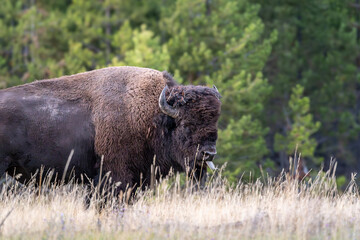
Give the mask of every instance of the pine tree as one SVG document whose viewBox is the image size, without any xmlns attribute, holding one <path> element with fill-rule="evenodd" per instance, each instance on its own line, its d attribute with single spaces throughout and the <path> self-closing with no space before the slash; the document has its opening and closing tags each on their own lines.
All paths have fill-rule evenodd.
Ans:
<svg viewBox="0 0 360 240">
<path fill-rule="evenodd" d="M 0 80 L 2 87 L 6 87 L 49 77 L 48 65 L 50 61 L 55 61 L 61 58 L 62 54 L 61 48 L 63 43 L 62 30 L 59 26 L 58 23 L 61 18 L 61 13 L 57 12 L 48 12 L 42 8 L 42 5 L 33 0 L 17 0 L 13 1 L 5 0 L 2 4 L 0 11 L 0 71 L 2 76 Z"/>
<path fill-rule="evenodd" d="M 300 153 L 302 157 L 312 160 L 310 163 L 312 162 L 318 165 L 321 163 L 322 159 L 314 156 L 317 145 L 316 139 L 312 137 L 319 129 L 321 125 L 320 122 L 314 122 L 312 114 L 309 113 L 310 109 L 310 99 L 303 96 L 304 88 L 300 85 L 296 85 L 293 89 L 289 102 L 288 107 L 285 111 L 286 119 L 286 128 L 287 130 L 284 135 L 278 133 L 275 135 L 274 150 L 278 152 L 283 152 L 288 157 L 293 155 L 296 149 Z"/>
<path fill-rule="evenodd" d="M 145 67 L 157 69 L 164 70 L 168 69 L 170 61 L 170 57 L 167 48 L 165 44 L 161 45 L 159 37 L 155 37 L 153 32 L 147 29 L 145 25 L 141 26 L 140 30 L 136 30 L 132 31 L 126 23 L 120 30 L 117 36 L 121 43 L 123 41 L 122 36 L 125 40 L 123 49 L 126 49 L 123 56 L 123 60 L 119 61 L 117 58 L 113 58 L 112 65 L 117 66 L 125 65 L 132 66 Z"/>
<path fill-rule="evenodd" d="M 360 155 L 358 150 L 360 125 L 358 119 L 359 114 L 358 101 L 358 83 L 359 75 L 356 64 L 356 59 L 359 46 L 356 42 L 356 29 L 351 27 L 350 1 L 338 1 L 334 0 L 318 1 L 269 1 L 257 0 L 262 6 L 261 15 L 268 29 L 277 29 L 279 34 L 279 40 L 275 45 L 264 73 L 268 78 L 274 90 L 266 108 L 269 113 L 268 124 L 271 129 L 270 134 L 274 136 L 276 132 L 286 133 L 286 116 L 283 111 L 289 101 L 291 89 L 300 83 L 311 100 L 311 106 L 310 110 L 315 120 L 321 122 L 321 127 L 316 135 L 316 140 L 318 144 L 317 154 L 322 156 L 328 161 L 333 155 L 342 162 L 354 166 Z M 280 164 L 289 161 L 285 158 L 280 158 Z M 339 171 L 344 173 L 340 166 Z M 273 158 L 279 158 L 275 154 Z"/>
</svg>

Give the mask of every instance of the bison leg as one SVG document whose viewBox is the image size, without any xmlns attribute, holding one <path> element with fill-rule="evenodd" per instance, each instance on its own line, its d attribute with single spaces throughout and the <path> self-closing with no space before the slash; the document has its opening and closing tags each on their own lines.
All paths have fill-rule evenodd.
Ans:
<svg viewBox="0 0 360 240">
<path fill-rule="evenodd" d="M 11 176 L 14 177 L 16 176 L 18 178 L 14 178 L 17 180 L 22 183 L 26 183 L 31 177 L 30 173 L 23 167 L 21 163 L 25 161 L 23 160 L 26 158 L 21 157 L 17 159 L 14 159 L 8 156 L 6 159 L 5 164 L 7 167 L 5 171 Z"/>
<path fill-rule="evenodd" d="M 11 162 L 11 161 L 10 157 L 7 156 L 2 159 L 0 159 L 0 177 L 3 177 L 4 175 L 7 171 Z"/>
<path fill-rule="evenodd" d="M 8 155 L 1 160 L 0 161 L 0 190 L 1 192 L 3 188 L 8 188 L 9 185 L 14 184 L 14 182 L 17 182 L 11 177 L 9 177 L 5 175 L 9 170 L 9 166 L 11 165 L 12 161 L 12 160 Z"/>
<path fill-rule="evenodd" d="M 206 186 L 205 185 L 207 178 L 207 170 L 206 166 L 203 166 L 203 168 L 198 168 L 195 170 L 194 177 L 196 181 L 196 187 L 202 189 Z"/>
<path fill-rule="evenodd" d="M 95 197 L 96 201 L 95 200 L 96 206 L 100 211 L 104 207 L 109 199 L 114 197 L 118 199 L 120 203 L 126 203 L 126 204 L 130 203 L 133 197 L 135 192 L 135 188 L 136 184 L 133 185 L 128 183 L 127 185 L 123 184 L 118 185 L 117 182 L 124 182 L 118 179 L 121 179 L 115 176 L 118 176 L 110 173 L 110 172 L 101 174 L 101 180 L 100 177 L 100 171 L 93 179 L 93 187 L 88 195 L 85 200 L 85 204 L 88 208 L 91 204 L 91 200 Z"/>
</svg>

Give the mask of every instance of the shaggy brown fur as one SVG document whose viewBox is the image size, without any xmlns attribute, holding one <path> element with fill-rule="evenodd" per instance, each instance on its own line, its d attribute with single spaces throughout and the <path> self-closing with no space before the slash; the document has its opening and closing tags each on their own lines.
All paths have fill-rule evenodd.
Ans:
<svg viewBox="0 0 360 240">
<path fill-rule="evenodd" d="M 70 151 L 74 147 L 75 153 L 70 165 L 79 173 L 85 173 L 91 178 L 95 178 L 98 173 L 99 157 L 104 156 L 104 171 L 110 171 L 114 181 L 122 181 L 122 189 L 128 184 L 132 186 L 139 183 L 140 173 L 144 176 L 145 185 L 149 183 L 150 166 L 155 155 L 162 174 L 166 175 L 172 166 L 177 171 L 185 171 L 185 158 L 194 166 L 199 166 L 201 154 L 195 159 L 197 147 L 200 152 L 209 151 L 214 152 L 217 135 L 217 122 L 220 112 L 219 94 L 215 89 L 198 86 L 179 86 L 168 73 L 145 68 L 129 67 L 111 67 L 54 79 L 39 81 L 0 91 L 0 175 L 9 170 L 27 172 L 23 175 L 25 180 L 41 165 L 56 169 L 61 175 Z M 169 86 L 166 96 L 169 104 L 180 111 L 180 116 L 175 119 L 161 112 L 158 104 L 159 96 L 165 85 Z"/>
</svg>

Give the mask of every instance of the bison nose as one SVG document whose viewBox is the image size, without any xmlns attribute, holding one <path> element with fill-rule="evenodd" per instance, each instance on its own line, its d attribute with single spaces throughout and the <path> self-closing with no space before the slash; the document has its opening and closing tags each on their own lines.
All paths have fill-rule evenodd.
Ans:
<svg viewBox="0 0 360 240">
<path fill-rule="evenodd" d="M 212 161 L 217 153 L 216 154 L 216 150 L 215 152 L 209 151 L 205 151 L 204 150 L 203 155 L 204 160 L 208 161 Z"/>
</svg>

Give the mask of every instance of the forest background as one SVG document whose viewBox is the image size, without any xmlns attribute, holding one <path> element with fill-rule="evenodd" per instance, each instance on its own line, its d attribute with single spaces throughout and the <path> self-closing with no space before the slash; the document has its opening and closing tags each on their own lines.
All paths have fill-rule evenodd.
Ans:
<svg viewBox="0 0 360 240">
<path fill-rule="evenodd" d="M 296 148 L 309 169 L 327 168 L 331 159 L 335 157 L 338 163 L 337 172 L 339 183 L 345 183 L 351 172 L 360 172 L 360 54 L 359 50 L 360 36 L 360 0 L 275 0 L 269 1 L 261 0 L 94 0 L 0 0 L 0 89 L 43 79 L 57 77 L 110 66 L 130 65 L 153 68 L 161 71 L 166 70 L 174 75 L 178 82 L 184 84 L 194 84 L 216 85 L 222 95 L 222 116 L 219 123 L 218 158 L 214 161 L 219 165 L 227 162 L 226 174 L 231 181 L 241 177 L 244 172 L 259 176 L 261 167 L 272 175 L 276 175 L 284 168 L 288 168 L 289 160 Z"/>
</svg>

